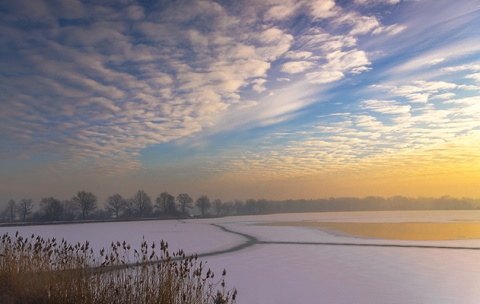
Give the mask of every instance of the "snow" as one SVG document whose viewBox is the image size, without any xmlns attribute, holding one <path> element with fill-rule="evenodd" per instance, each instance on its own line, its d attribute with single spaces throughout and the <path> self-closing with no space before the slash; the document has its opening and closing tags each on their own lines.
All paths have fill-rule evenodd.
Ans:
<svg viewBox="0 0 480 304">
<path fill-rule="evenodd" d="M 360 304 L 395 303 L 476 304 L 480 302 L 480 250 L 420 248 L 342 246 L 322 245 L 317 243 L 331 243 L 473 247 L 480 248 L 480 240 L 420 241 L 402 241 L 367 239 L 329 234 L 317 228 L 303 227 L 259 226 L 254 224 L 277 221 L 311 221 L 396 222 L 411 221 L 450 222 L 469 221 L 480 222 L 480 211 L 429 211 L 425 212 L 372 212 L 289 214 L 231 217 L 207 219 L 103 223 L 13 227 L 0 227 L 0 234 L 7 232 L 13 234 L 18 230 L 21 235 L 28 236 L 33 233 L 46 237 L 65 238 L 72 242 L 89 240 L 95 250 L 107 246 L 113 241 L 126 241 L 134 247 L 138 247 L 143 238 L 149 242 L 157 242 L 161 239 L 168 241 L 171 251 L 182 248 L 189 253 L 208 253 L 227 249 L 247 241 L 244 237 L 224 231 L 210 224 L 217 224 L 233 231 L 244 233 L 255 237 L 261 242 L 241 250 L 203 258 L 218 276 L 225 267 L 227 271 L 226 283 L 229 288 L 236 287 L 239 293 L 237 303 L 356 303 Z M 310 242 L 318 244 L 298 244 L 298 242 Z"/>
</svg>

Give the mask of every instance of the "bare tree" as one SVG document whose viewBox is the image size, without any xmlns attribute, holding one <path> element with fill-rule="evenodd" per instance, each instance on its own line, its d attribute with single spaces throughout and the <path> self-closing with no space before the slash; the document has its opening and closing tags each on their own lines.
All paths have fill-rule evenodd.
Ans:
<svg viewBox="0 0 480 304">
<path fill-rule="evenodd" d="M 75 219 L 79 209 L 80 209 L 77 203 L 72 200 L 64 200 L 63 203 L 64 216 L 66 220 L 73 220 Z"/>
<path fill-rule="evenodd" d="M 82 212 L 82 215 L 83 219 L 89 218 L 88 217 L 89 213 L 96 209 L 97 207 L 97 199 L 95 195 L 93 193 L 84 191 L 79 191 L 76 196 L 75 196 L 71 199 L 78 205 Z"/>
<path fill-rule="evenodd" d="M 50 220 L 57 221 L 61 219 L 63 215 L 64 207 L 61 201 L 52 197 L 46 197 L 48 198 L 43 198 L 40 202 L 40 206 L 43 210 L 45 220 Z"/>
<path fill-rule="evenodd" d="M 259 206 L 257 200 L 253 199 L 247 199 L 245 202 L 244 209 L 247 214 L 258 214 L 259 212 Z"/>
<path fill-rule="evenodd" d="M 147 216 L 151 213 L 153 208 L 150 196 L 142 190 L 138 190 L 131 199 L 130 202 L 133 213 L 141 217 L 146 216 Z"/>
<path fill-rule="evenodd" d="M 230 215 L 235 208 L 234 203 L 235 202 L 229 201 L 223 203 L 223 211 L 225 215 Z"/>
<path fill-rule="evenodd" d="M 12 199 L 8 201 L 7 206 L 5 210 L 5 212 L 9 221 L 12 222 L 15 220 L 16 214 L 16 208 L 17 204 L 16 204 L 15 200 Z"/>
<path fill-rule="evenodd" d="M 201 195 L 196 201 L 196 206 L 200 208 L 201 212 L 201 215 L 204 216 L 206 211 L 210 206 L 211 205 L 208 196 L 204 195 Z"/>
<path fill-rule="evenodd" d="M 167 192 L 163 192 L 156 198 L 155 203 L 156 201 L 156 207 L 161 210 L 161 212 L 165 215 L 175 215 L 177 212 L 175 204 L 175 198 Z"/>
<path fill-rule="evenodd" d="M 129 199 L 124 199 L 125 203 L 125 206 L 123 211 L 123 215 L 130 218 L 134 216 L 136 212 L 134 207 L 133 205 L 132 198 L 127 198 Z"/>
<path fill-rule="evenodd" d="M 242 212 L 244 208 L 244 204 L 243 201 L 239 200 L 235 200 L 234 203 L 234 208 L 237 215 L 240 215 Z"/>
<path fill-rule="evenodd" d="M 33 200 L 31 199 L 21 199 L 17 206 L 16 207 L 16 211 L 23 221 L 25 221 L 27 216 L 31 214 L 34 206 Z"/>
<path fill-rule="evenodd" d="M 9 217 L 7 213 L 8 213 L 7 210 L 7 208 L 5 208 L 5 210 L 4 208 L 0 214 L 1 217 L 0 222 L 4 222 L 8 221 Z"/>
<path fill-rule="evenodd" d="M 213 200 L 212 204 L 217 214 L 218 217 L 223 210 L 223 205 L 221 200 L 220 199 L 216 199 L 214 200 Z"/>
<path fill-rule="evenodd" d="M 258 212 L 261 214 L 265 214 L 269 212 L 269 204 L 267 200 L 265 199 L 259 199 L 257 202 L 258 208 Z"/>
<path fill-rule="evenodd" d="M 107 211 L 114 214 L 116 219 L 118 220 L 119 218 L 120 213 L 126 208 L 126 203 L 122 196 L 118 193 L 108 197 L 106 200 L 106 207 Z"/>
<path fill-rule="evenodd" d="M 183 194 L 179 194 L 176 198 L 177 203 L 179 207 L 179 209 L 182 214 L 183 215 L 187 214 L 187 209 L 189 209 L 193 208 L 193 200 L 188 194 L 184 193 L 181 193 Z"/>
</svg>

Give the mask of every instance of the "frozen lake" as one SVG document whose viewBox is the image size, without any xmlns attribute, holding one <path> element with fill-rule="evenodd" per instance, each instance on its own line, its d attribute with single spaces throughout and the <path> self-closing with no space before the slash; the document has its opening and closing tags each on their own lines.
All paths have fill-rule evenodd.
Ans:
<svg viewBox="0 0 480 304">
<path fill-rule="evenodd" d="M 125 241 L 138 248 L 143 238 L 149 242 L 168 241 L 170 250 L 183 249 L 188 253 L 205 254 L 207 265 L 219 275 L 223 269 L 227 268 L 226 287 L 235 287 L 239 290 L 238 303 L 357 303 L 361 304 L 384 303 L 440 303 L 480 304 L 480 249 L 480 239 L 436 241 L 405 241 L 364 238 L 332 234 L 314 227 L 260 226 L 254 224 L 282 221 L 363 222 L 401 222 L 480 223 L 480 211 L 415 211 L 411 212 L 363 212 L 286 214 L 181 220 L 101 223 L 13 227 L 0 227 L 0 232 L 13 234 L 17 231 L 24 236 L 34 234 L 49 238 L 66 239 L 70 242 L 83 242 L 88 240 L 94 249 L 99 250 L 114 241 Z M 225 251 L 249 241 L 246 237 L 235 232 L 250 236 L 250 246 L 234 251 Z"/>
</svg>

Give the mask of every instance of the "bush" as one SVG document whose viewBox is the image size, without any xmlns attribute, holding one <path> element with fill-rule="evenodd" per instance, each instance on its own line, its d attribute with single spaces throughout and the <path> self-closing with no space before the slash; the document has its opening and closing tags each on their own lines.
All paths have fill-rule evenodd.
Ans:
<svg viewBox="0 0 480 304">
<path fill-rule="evenodd" d="M 126 242 L 111 243 L 110 248 L 101 250 L 96 256 L 88 243 L 71 245 L 62 239 L 58 244 L 56 239 L 46 239 L 33 235 L 28 239 L 17 234 L 14 238 L 6 234 L 2 236 L 0 247 L 0 302 L 5 303 L 151 303 L 206 303 L 221 304 L 234 303 L 237 293 L 235 289 L 226 292 L 224 279 L 226 272 L 217 280 L 211 270 L 205 271 L 203 262 L 199 262 L 196 255 L 187 257 L 182 250 L 170 255 L 168 251 L 168 244 L 162 241 L 157 249 L 155 243 L 149 246 L 144 239 L 139 252 L 131 249 Z M 129 259 L 133 254 L 133 262 Z"/>
</svg>

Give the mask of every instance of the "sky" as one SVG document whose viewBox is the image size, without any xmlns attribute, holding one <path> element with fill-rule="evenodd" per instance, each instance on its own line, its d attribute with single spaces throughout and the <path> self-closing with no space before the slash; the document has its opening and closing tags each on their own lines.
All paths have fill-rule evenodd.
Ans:
<svg viewBox="0 0 480 304">
<path fill-rule="evenodd" d="M 254 198 L 276 199 L 357 196 L 433 196 L 480 197 L 480 2 L 476 0 L 449 1 L 443 0 L 241 0 L 237 1 L 69 0 L 1 0 L 0 5 L 0 202 L 24 198 L 40 199 L 49 195 L 68 200 L 79 190 L 92 191 L 102 201 L 109 195 L 119 193 L 127 197 L 142 188 L 153 197 L 165 191 L 175 195 L 186 192 L 194 197 L 203 194 L 224 200 Z"/>
</svg>

